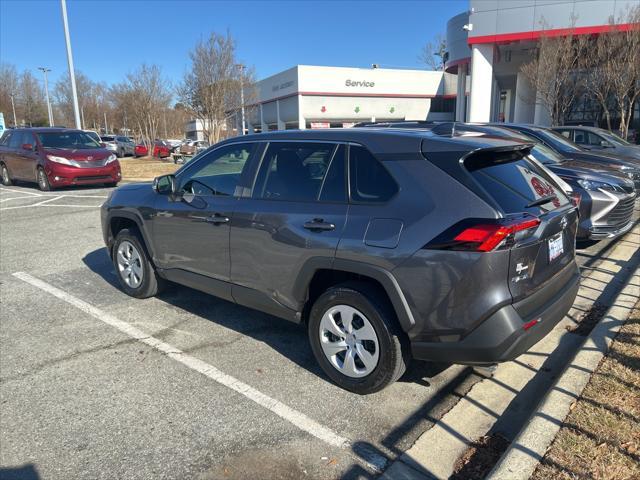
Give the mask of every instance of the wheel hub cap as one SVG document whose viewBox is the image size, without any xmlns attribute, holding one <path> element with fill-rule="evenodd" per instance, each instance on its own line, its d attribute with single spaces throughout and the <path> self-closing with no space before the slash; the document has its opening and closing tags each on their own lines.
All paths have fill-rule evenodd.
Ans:
<svg viewBox="0 0 640 480">
<path fill-rule="evenodd" d="M 379 358 L 379 343 L 375 329 L 363 313 L 348 305 L 336 305 L 327 310 L 321 320 L 319 329 L 320 341 L 324 355 L 334 368 L 348 377 L 359 378 L 369 375 L 377 366 Z"/>
<path fill-rule="evenodd" d="M 141 255 L 133 244 L 125 240 L 119 246 L 117 250 L 117 263 L 119 274 L 123 281 L 131 288 L 137 288 L 141 285 L 143 278 L 143 270 L 142 266 Z"/>
</svg>

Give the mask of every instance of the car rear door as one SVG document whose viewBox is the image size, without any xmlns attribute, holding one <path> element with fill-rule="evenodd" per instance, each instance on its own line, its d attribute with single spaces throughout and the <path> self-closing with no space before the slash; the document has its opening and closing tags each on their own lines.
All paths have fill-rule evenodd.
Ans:
<svg viewBox="0 0 640 480">
<path fill-rule="evenodd" d="M 178 195 L 157 195 L 152 224 L 155 260 L 160 268 L 172 270 L 177 274 L 181 272 L 200 276 L 204 283 L 209 279 L 220 282 L 228 282 L 230 266 L 229 249 L 229 228 L 238 196 L 240 180 L 259 143 L 243 143 L 243 144 L 224 146 L 209 152 L 176 176 Z M 215 294 L 231 300 L 229 284 Z"/>
<path fill-rule="evenodd" d="M 231 276 L 234 299 L 239 303 L 260 308 L 278 315 L 277 308 L 295 313 L 301 308 L 299 294 L 307 285 L 298 285 L 298 275 L 314 261 L 330 267 L 344 227 L 348 206 L 346 199 L 345 145 L 329 142 L 272 141 L 266 148 L 249 198 L 240 198 L 233 219 L 231 229 Z"/>
<path fill-rule="evenodd" d="M 492 156 L 485 156 L 481 159 L 472 157 L 465 160 L 466 168 L 480 185 L 497 204 L 507 218 L 520 218 L 537 222 L 537 227 L 515 234 L 515 240 L 510 250 L 509 287 L 513 298 L 516 302 L 533 293 L 546 283 L 552 280 L 570 264 L 575 265 L 575 237 L 577 229 L 577 210 L 571 201 L 544 168 L 527 157 L 506 159 L 497 153 Z"/>
</svg>

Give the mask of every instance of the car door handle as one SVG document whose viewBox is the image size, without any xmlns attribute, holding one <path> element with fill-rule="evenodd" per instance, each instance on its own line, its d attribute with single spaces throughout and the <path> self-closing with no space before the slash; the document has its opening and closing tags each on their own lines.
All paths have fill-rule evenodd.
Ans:
<svg viewBox="0 0 640 480">
<path fill-rule="evenodd" d="M 209 217 L 204 218 L 207 223 L 215 224 L 216 225 L 220 224 L 229 223 L 230 219 L 228 217 L 217 214 L 214 215 Z"/>
<path fill-rule="evenodd" d="M 335 224 L 330 223 L 326 222 L 322 219 L 316 218 L 311 221 L 305 222 L 303 226 L 306 229 L 313 231 L 330 231 L 335 229 Z"/>
</svg>

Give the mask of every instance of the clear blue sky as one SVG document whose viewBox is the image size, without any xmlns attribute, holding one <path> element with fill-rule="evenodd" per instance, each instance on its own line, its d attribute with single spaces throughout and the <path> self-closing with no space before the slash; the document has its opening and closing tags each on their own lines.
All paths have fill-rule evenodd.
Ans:
<svg viewBox="0 0 640 480">
<path fill-rule="evenodd" d="M 234 2 L 208 1 L 147 0 L 113 1 L 67 0 L 67 6 L 75 66 L 94 81 L 117 82 L 142 62 L 159 64 L 172 82 L 178 82 L 188 65 L 188 53 L 198 39 L 213 31 L 224 33 L 228 28 L 237 41 L 239 59 L 246 64 L 255 66 L 257 78 L 261 79 L 297 64 L 369 67 L 373 62 L 385 67 L 423 68 L 417 59 L 421 46 L 438 33 L 445 33 L 447 19 L 468 8 L 468 0 L 378 1 L 238 1 Z M 50 78 L 54 81 L 68 70 L 59 0 L 0 0 L 0 61 L 13 64 L 20 70 L 30 67 L 37 75 L 36 66 L 47 66 L 53 69 Z"/>
</svg>

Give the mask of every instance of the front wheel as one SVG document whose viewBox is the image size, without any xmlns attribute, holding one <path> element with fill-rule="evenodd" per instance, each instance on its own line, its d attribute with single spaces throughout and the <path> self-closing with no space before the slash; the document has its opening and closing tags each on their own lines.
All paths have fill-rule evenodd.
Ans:
<svg viewBox="0 0 640 480">
<path fill-rule="evenodd" d="M 37 169 L 37 180 L 38 186 L 41 191 L 50 191 L 51 187 L 47 176 L 43 168 L 42 169 L 41 167 Z"/>
<path fill-rule="evenodd" d="M 112 251 L 112 259 L 121 288 L 130 296 L 138 298 L 147 298 L 156 295 L 164 285 L 164 281 L 157 274 L 154 267 L 150 261 L 136 229 L 123 229 L 117 234 Z"/>
<path fill-rule="evenodd" d="M 314 355 L 324 372 L 339 386 L 354 393 L 367 394 L 379 391 L 396 381 L 405 372 L 408 362 L 408 350 L 404 334 L 399 328 L 393 310 L 388 302 L 383 301 L 375 288 L 363 283 L 347 283 L 328 290 L 317 299 L 311 310 L 308 327 L 309 338 Z"/>
<path fill-rule="evenodd" d="M 6 186 L 11 186 L 13 183 L 6 165 L 2 164 L 0 170 L 0 175 L 2 184 Z"/>
</svg>

